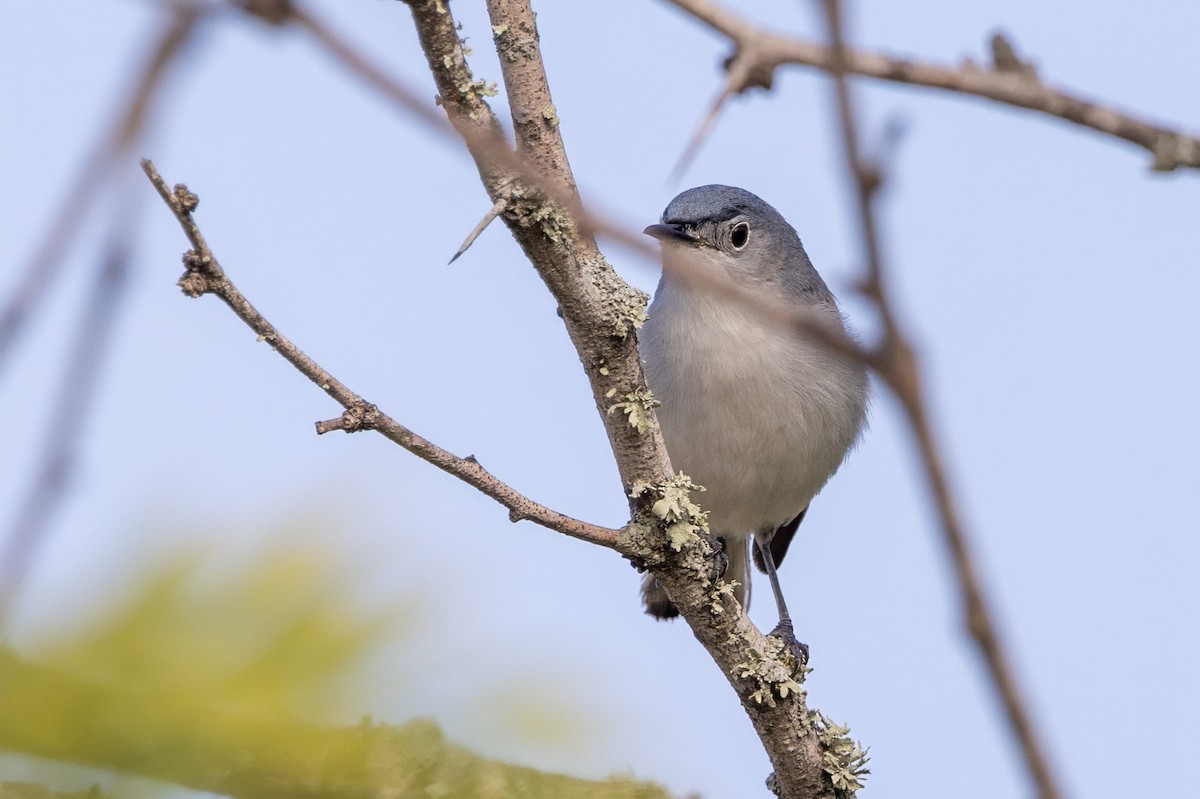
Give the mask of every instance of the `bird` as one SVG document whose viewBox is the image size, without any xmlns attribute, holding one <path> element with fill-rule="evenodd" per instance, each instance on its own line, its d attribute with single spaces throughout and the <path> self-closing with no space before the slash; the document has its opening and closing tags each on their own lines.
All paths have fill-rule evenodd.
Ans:
<svg viewBox="0 0 1200 799">
<path fill-rule="evenodd" d="M 797 641 L 776 573 L 812 501 L 856 445 L 866 424 L 870 382 L 863 362 L 836 352 L 746 300 L 714 290 L 714 280 L 730 281 L 747 296 L 808 311 L 849 335 L 847 324 L 835 298 L 811 262 L 796 231 L 775 208 L 748 190 L 712 183 L 683 191 L 668 204 L 659 221 L 643 231 L 660 242 L 663 272 L 638 339 L 647 384 L 659 404 L 656 415 L 673 469 L 705 489 L 694 498 L 708 514 L 709 527 L 728 559 L 725 574 L 737 582 L 733 593 L 743 608 L 749 607 L 751 560 L 770 580 L 781 622 L 773 631 L 800 657 L 807 659 L 808 647 Z M 645 612 L 661 620 L 678 616 L 678 611 L 651 573 L 641 585 Z"/>
</svg>

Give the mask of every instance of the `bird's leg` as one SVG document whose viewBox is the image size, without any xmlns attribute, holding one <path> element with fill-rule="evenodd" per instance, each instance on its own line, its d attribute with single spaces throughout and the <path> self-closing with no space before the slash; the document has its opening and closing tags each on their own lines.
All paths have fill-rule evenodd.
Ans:
<svg viewBox="0 0 1200 799">
<path fill-rule="evenodd" d="M 754 536 L 754 541 L 760 555 L 774 595 L 780 621 L 770 634 L 781 639 L 788 650 L 793 656 L 801 668 L 807 663 L 809 656 L 809 647 L 796 639 L 793 625 L 778 579 L 773 556 L 771 552 L 767 535 L 774 531 L 762 531 Z"/>
</svg>

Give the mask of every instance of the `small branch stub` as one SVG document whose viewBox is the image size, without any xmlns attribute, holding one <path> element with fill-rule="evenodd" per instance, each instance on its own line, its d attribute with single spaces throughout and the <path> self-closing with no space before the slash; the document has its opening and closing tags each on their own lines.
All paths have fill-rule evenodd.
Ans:
<svg viewBox="0 0 1200 799">
<path fill-rule="evenodd" d="M 179 209 L 189 214 L 195 211 L 199 203 L 199 197 L 195 193 L 191 192 L 185 184 L 179 183 L 174 186 L 172 193 L 172 197 L 174 202 Z"/>
<path fill-rule="evenodd" d="M 374 404 L 362 403 L 348 408 L 340 417 L 330 420 L 316 422 L 315 427 L 318 435 L 339 430 L 348 433 L 352 433 L 375 429 L 378 410 Z"/>
<path fill-rule="evenodd" d="M 186 270 L 177 283 L 185 295 L 196 298 L 215 290 L 213 282 L 219 273 L 219 267 L 214 271 L 215 264 L 210 256 L 200 254 L 193 250 L 188 250 L 183 256 L 182 260 Z"/>
</svg>

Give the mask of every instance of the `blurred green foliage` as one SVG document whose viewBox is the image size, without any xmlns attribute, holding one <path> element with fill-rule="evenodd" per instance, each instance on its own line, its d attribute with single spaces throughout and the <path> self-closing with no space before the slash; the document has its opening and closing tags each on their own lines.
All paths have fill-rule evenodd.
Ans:
<svg viewBox="0 0 1200 799">
<path fill-rule="evenodd" d="M 655 798 L 668 796 L 660 787 L 625 779 L 585 781 L 486 759 L 445 740 L 433 721 L 415 720 L 398 727 L 365 722 L 350 728 L 331 726 L 353 687 L 355 671 L 395 625 L 396 619 L 367 615 L 346 598 L 346 576 L 337 576 L 320 552 L 297 552 L 293 546 L 286 554 L 271 552 L 237 568 L 221 568 L 196 555 L 156 569 L 136 585 L 129 598 L 92 624 L 62 636 L 30 656 L 0 648 L 0 748 L 64 762 L 105 768 L 235 797 L 475 797 Z M 54 795 L 21 793 L 14 787 L 0 797 Z"/>
<path fill-rule="evenodd" d="M 0 782 L 0 799 L 111 799 L 110 795 L 104 793 L 97 788 L 66 792 L 53 791 L 46 786 L 34 784 L 10 782 Z"/>
</svg>

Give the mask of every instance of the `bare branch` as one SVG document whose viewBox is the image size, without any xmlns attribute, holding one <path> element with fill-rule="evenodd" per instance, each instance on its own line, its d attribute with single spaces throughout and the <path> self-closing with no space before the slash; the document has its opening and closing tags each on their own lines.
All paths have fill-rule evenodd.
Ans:
<svg viewBox="0 0 1200 799">
<path fill-rule="evenodd" d="M 1019 689 L 986 600 L 981 579 L 974 565 L 968 535 L 951 492 L 945 468 L 921 394 L 921 380 L 915 355 L 892 310 L 891 296 L 886 287 L 885 272 L 873 202 L 882 179 L 877 167 L 866 162 L 860 151 L 854 106 L 847 77 L 851 57 L 846 48 L 838 0 L 822 0 L 829 29 L 830 72 L 833 78 L 846 164 L 856 189 L 857 209 L 867 263 L 867 275 L 863 290 L 874 301 L 881 318 L 884 339 L 872 364 L 903 404 L 921 455 L 924 470 L 939 516 L 944 543 L 952 555 L 964 604 L 967 627 L 983 654 L 994 687 L 1004 707 L 1011 729 L 1020 744 L 1030 775 L 1043 799 L 1057 799 L 1061 793 Z"/>
<path fill-rule="evenodd" d="M 1137 145 L 1152 153 L 1154 170 L 1169 171 L 1184 167 L 1200 168 L 1200 138 L 1165 126 L 1156 124 L 1045 84 L 1029 69 L 1011 69 L 1003 59 L 995 62 L 992 70 L 968 62 L 957 68 L 929 64 L 878 53 L 850 50 L 844 56 L 845 71 L 850 74 L 965 94 L 1046 114 Z M 834 55 L 830 48 L 815 43 L 789 38 L 755 26 L 709 0 L 667 0 L 674 5 L 730 38 L 738 50 L 727 66 L 746 60 L 754 65 L 754 73 L 768 76 L 784 63 L 830 70 L 834 70 Z M 745 84 L 769 85 L 769 79 Z"/>
<path fill-rule="evenodd" d="M 105 184 L 107 175 L 123 154 L 128 153 L 144 128 L 171 65 L 176 63 L 190 40 L 201 13 L 198 8 L 177 6 L 147 55 L 145 65 L 137 72 L 127 99 L 97 142 L 65 194 L 60 207 L 6 305 L 0 313 L 0 369 L 4 365 L 9 351 L 28 320 L 46 295 L 64 264 L 65 255 L 78 232 L 83 228 L 80 221 Z"/>
<path fill-rule="evenodd" d="M 266 320 L 230 281 L 205 241 L 192 215 L 199 198 L 180 183 L 170 189 L 150 161 L 142 160 L 142 166 L 151 182 L 180 224 L 193 247 L 183 258 L 187 270 L 179 282 L 184 294 L 195 297 L 208 293 L 215 294 L 264 341 L 346 410 L 341 419 L 318 423 L 318 434 L 338 429 L 347 431 L 374 430 L 405 449 L 470 485 L 507 508 L 512 521 L 528 520 L 579 539 L 611 548 L 615 546 L 620 531 L 589 524 L 559 513 L 534 502 L 492 475 L 472 457 L 460 458 L 414 433 L 353 392 L 305 354 Z"/>
</svg>

